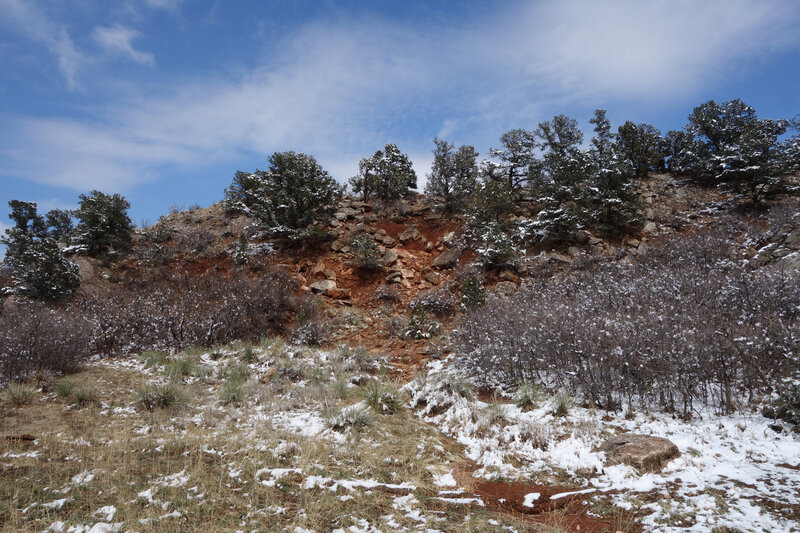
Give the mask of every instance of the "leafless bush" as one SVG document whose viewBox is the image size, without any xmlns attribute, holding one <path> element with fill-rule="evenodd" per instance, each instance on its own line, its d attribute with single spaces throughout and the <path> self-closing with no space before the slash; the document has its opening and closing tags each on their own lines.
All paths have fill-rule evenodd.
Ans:
<svg viewBox="0 0 800 533">
<path fill-rule="evenodd" d="M 299 305 L 296 322 L 291 335 L 292 342 L 311 345 L 319 345 L 323 343 L 327 340 L 329 335 L 328 326 L 319 308 L 317 300 L 311 297 L 302 299 Z"/>
<path fill-rule="evenodd" d="M 94 329 L 95 349 L 100 353 L 128 353 L 149 349 L 156 350 L 179 349 L 195 345 L 210 346 L 238 339 L 257 338 L 281 325 L 288 311 L 294 309 L 295 281 L 281 270 L 272 270 L 259 280 L 212 277 L 191 278 L 187 276 L 166 278 L 139 287 L 135 285 L 98 296 L 88 297 L 76 303 L 80 313 L 90 318 Z"/>
<path fill-rule="evenodd" d="M 375 290 L 374 297 L 377 301 L 378 300 L 389 302 L 398 302 L 402 300 L 398 290 L 394 286 L 384 284 L 379 287 Z"/>
<path fill-rule="evenodd" d="M 545 383 L 555 389 L 564 388 L 580 395 L 589 403 L 611 410 L 633 404 L 690 414 L 700 402 L 729 412 L 762 392 L 771 390 L 777 380 L 800 367 L 797 347 L 800 343 L 800 286 L 796 275 L 776 270 L 751 271 L 745 264 L 729 259 L 729 232 L 737 229 L 729 224 L 720 231 L 673 239 L 633 265 L 609 264 L 574 272 L 563 283 L 539 280 L 508 299 L 491 298 L 485 306 L 470 312 L 456 334 L 460 366 L 493 380 L 509 384 L 527 381 Z"/>
<path fill-rule="evenodd" d="M 30 303 L 0 306 L 0 376 L 4 379 L 16 379 L 39 371 L 68 372 L 74 370 L 77 365 L 91 355 L 91 330 L 88 323 L 83 317 L 57 309 L 49 309 L 43 305 Z"/>
<path fill-rule="evenodd" d="M 178 238 L 176 238 L 176 245 L 179 247 L 195 253 L 203 251 L 213 244 L 215 239 L 214 234 L 204 226 L 198 226 L 182 232 Z"/>
</svg>

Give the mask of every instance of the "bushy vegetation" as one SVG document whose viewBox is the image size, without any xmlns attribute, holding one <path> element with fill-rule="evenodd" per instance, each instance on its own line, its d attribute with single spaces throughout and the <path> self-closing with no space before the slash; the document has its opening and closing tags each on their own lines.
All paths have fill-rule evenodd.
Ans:
<svg viewBox="0 0 800 533">
<path fill-rule="evenodd" d="M 50 308 L 37 303 L 8 305 L 0 309 L 0 376 L 8 378 L 22 377 L 37 371 L 69 372 L 92 354 L 115 354 L 134 353 L 150 350 L 160 352 L 197 346 L 209 347 L 239 339 L 256 339 L 271 330 L 280 330 L 297 306 L 295 296 L 296 282 L 282 270 L 269 270 L 258 280 L 202 276 L 197 278 L 169 277 L 147 282 L 146 286 L 133 285 L 113 288 L 109 292 L 83 296 L 59 307 Z M 157 366 L 167 364 L 169 373 L 179 377 L 191 371 L 191 361 L 178 358 L 167 361 L 158 354 Z"/>
<path fill-rule="evenodd" d="M 566 389 L 599 408 L 616 409 L 632 404 L 690 415 L 698 404 L 709 404 L 728 412 L 779 386 L 780 380 L 800 368 L 796 347 L 800 341 L 800 287 L 796 275 L 776 269 L 751 270 L 745 262 L 731 260 L 728 233 L 736 231 L 736 220 L 718 229 L 689 237 L 676 237 L 633 264 L 607 264 L 574 271 L 561 284 L 539 279 L 509 298 L 490 298 L 483 307 L 471 311 L 456 333 L 458 367 L 492 381 L 508 385 L 526 382 L 545 383 L 550 389 Z"/>
<path fill-rule="evenodd" d="M 385 202 L 401 199 L 410 193 L 417 185 L 417 178 L 410 160 L 406 154 L 402 153 L 395 144 L 386 144 L 383 150 L 376 151 L 371 157 L 362 159 L 359 164 L 359 173 L 350 179 L 349 183 L 355 193 L 361 195 L 365 202 L 375 199 Z"/>
<path fill-rule="evenodd" d="M 376 270 L 382 268 L 384 265 L 383 255 L 381 250 L 371 235 L 364 233 L 354 238 L 350 243 L 351 250 L 354 256 L 354 263 L 358 268 L 366 270 Z"/>
<path fill-rule="evenodd" d="M 269 170 L 256 170 L 252 175 L 237 171 L 230 189 L 226 189 L 226 204 L 229 209 L 245 213 L 258 219 L 274 235 L 300 241 L 318 236 L 314 224 L 331 214 L 342 191 L 336 182 L 311 155 L 290 151 L 274 153 L 269 159 Z"/>
<path fill-rule="evenodd" d="M 130 208 L 129 202 L 122 196 L 118 194 L 109 195 L 95 190 L 87 195 L 80 195 L 79 208 L 73 213 L 79 222 L 76 227 L 74 239 L 89 256 L 96 256 L 105 253 L 112 249 L 117 250 L 128 248 L 132 242 L 133 224 L 126 211 Z"/>
<path fill-rule="evenodd" d="M 28 298 L 47 301 L 55 301 L 72 294 L 79 285 L 78 266 L 62 257 L 59 242 L 65 237 L 61 234 L 64 229 L 60 214 L 48 213 L 47 217 L 37 214 L 37 203 L 11 200 L 9 206 L 12 212 L 8 217 L 15 223 L 0 239 L 0 243 L 5 244 L 7 249 L 3 263 L 10 271 L 13 282 L 13 292 Z M 51 221 L 56 227 L 50 226 Z"/>
<path fill-rule="evenodd" d="M 425 194 L 432 198 L 438 207 L 447 214 L 457 213 L 465 208 L 471 195 L 476 191 L 478 184 L 478 167 L 476 161 L 478 154 L 472 146 L 463 145 L 456 150 L 453 144 L 435 137 L 434 141 L 435 147 L 433 151 L 434 157 L 431 172 L 428 177 L 425 189 Z"/>
</svg>

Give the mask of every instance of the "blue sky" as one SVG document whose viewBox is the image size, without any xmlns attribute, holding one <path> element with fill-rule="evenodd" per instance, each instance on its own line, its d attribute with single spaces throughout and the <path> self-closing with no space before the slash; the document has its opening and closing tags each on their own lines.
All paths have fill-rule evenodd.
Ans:
<svg viewBox="0 0 800 533">
<path fill-rule="evenodd" d="M 131 201 L 134 222 L 155 221 L 173 205 L 208 204 L 220 200 L 235 171 L 264 168 L 269 153 L 290 149 L 312 154 L 341 182 L 356 172 L 358 160 L 391 141 L 410 155 L 421 178 L 429 168 L 434 135 L 460 144 L 472 144 L 484 156 L 503 132 L 513 128 L 530 128 L 560 112 L 578 118 L 585 128 L 594 108 L 605 107 L 614 126 L 626 120 L 651 123 L 663 131 L 682 127 L 693 106 L 708 100 L 744 99 L 764 117 L 793 117 L 800 110 L 800 3 L 792 0 L 622 1 L 423 1 L 387 2 L 184 0 L 0 0 L 0 224 L 9 224 L 7 202 L 12 198 L 37 201 L 41 210 L 75 207 L 78 195 L 93 189 L 124 194 Z"/>
</svg>

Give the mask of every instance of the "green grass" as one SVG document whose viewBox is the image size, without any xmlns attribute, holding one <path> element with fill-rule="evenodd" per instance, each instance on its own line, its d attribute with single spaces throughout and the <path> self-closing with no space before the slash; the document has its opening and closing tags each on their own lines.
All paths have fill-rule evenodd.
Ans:
<svg viewBox="0 0 800 533">
<path fill-rule="evenodd" d="M 38 395 L 38 391 L 34 388 L 28 385 L 14 382 L 10 382 L 6 388 L 5 393 L 6 398 L 10 401 L 12 405 L 19 407 L 31 404 Z"/>
<path fill-rule="evenodd" d="M 186 392 L 180 387 L 171 383 L 164 384 L 150 383 L 138 388 L 134 395 L 134 403 L 146 410 L 151 412 L 157 409 L 167 409 L 185 406 L 188 400 Z"/>
</svg>

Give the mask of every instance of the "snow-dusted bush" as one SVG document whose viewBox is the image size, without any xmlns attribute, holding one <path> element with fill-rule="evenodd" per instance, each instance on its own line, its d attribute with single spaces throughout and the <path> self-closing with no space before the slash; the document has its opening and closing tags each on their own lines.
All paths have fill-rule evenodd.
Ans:
<svg viewBox="0 0 800 533">
<path fill-rule="evenodd" d="M 289 312 L 295 308 L 295 281 L 286 273 L 276 269 L 269 271 L 258 280 L 215 277 L 167 277 L 148 282 L 143 288 L 135 284 L 103 294 L 88 296 L 75 302 L 71 312 L 85 317 L 91 322 L 93 333 L 93 349 L 99 353 L 129 353 L 151 350 L 183 349 L 192 346 L 211 346 L 239 339 L 258 338 L 267 331 L 281 327 Z"/>
<path fill-rule="evenodd" d="M 68 372 L 74 370 L 77 365 L 91 355 L 91 325 L 80 315 L 47 308 L 43 305 L 31 303 L 24 304 L 0 306 L 0 379 L 20 378 L 38 371 Z"/>
<path fill-rule="evenodd" d="M 524 381 L 540 382 L 552 389 L 565 388 L 594 406 L 615 409 L 634 403 L 689 415 L 699 400 L 729 412 L 763 392 L 773 390 L 780 379 L 800 367 L 796 346 L 800 345 L 800 286 L 796 274 L 766 269 L 752 271 L 745 263 L 728 260 L 729 244 L 724 234 L 709 232 L 701 236 L 676 238 L 633 264 L 596 265 L 573 273 L 560 284 L 549 280 L 536 280 L 508 299 L 490 298 L 484 307 L 471 311 L 455 334 L 458 355 L 455 365 L 488 381 L 511 385 Z"/>
<path fill-rule="evenodd" d="M 354 255 L 354 262 L 357 267 L 366 270 L 376 270 L 384 267 L 384 262 L 382 252 L 372 236 L 366 233 L 363 233 L 354 238 L 350 244 L 352 252 Z"/>
<path fill-rule="evenodd" d="M 458 302 L 457 297 L 444 287 L 434 289 L 421 293 L 408 304 L 413 313 L 422 310 L 431 313 L 439 317 L 451 315 L 455 313 Z"/>
</svg>

